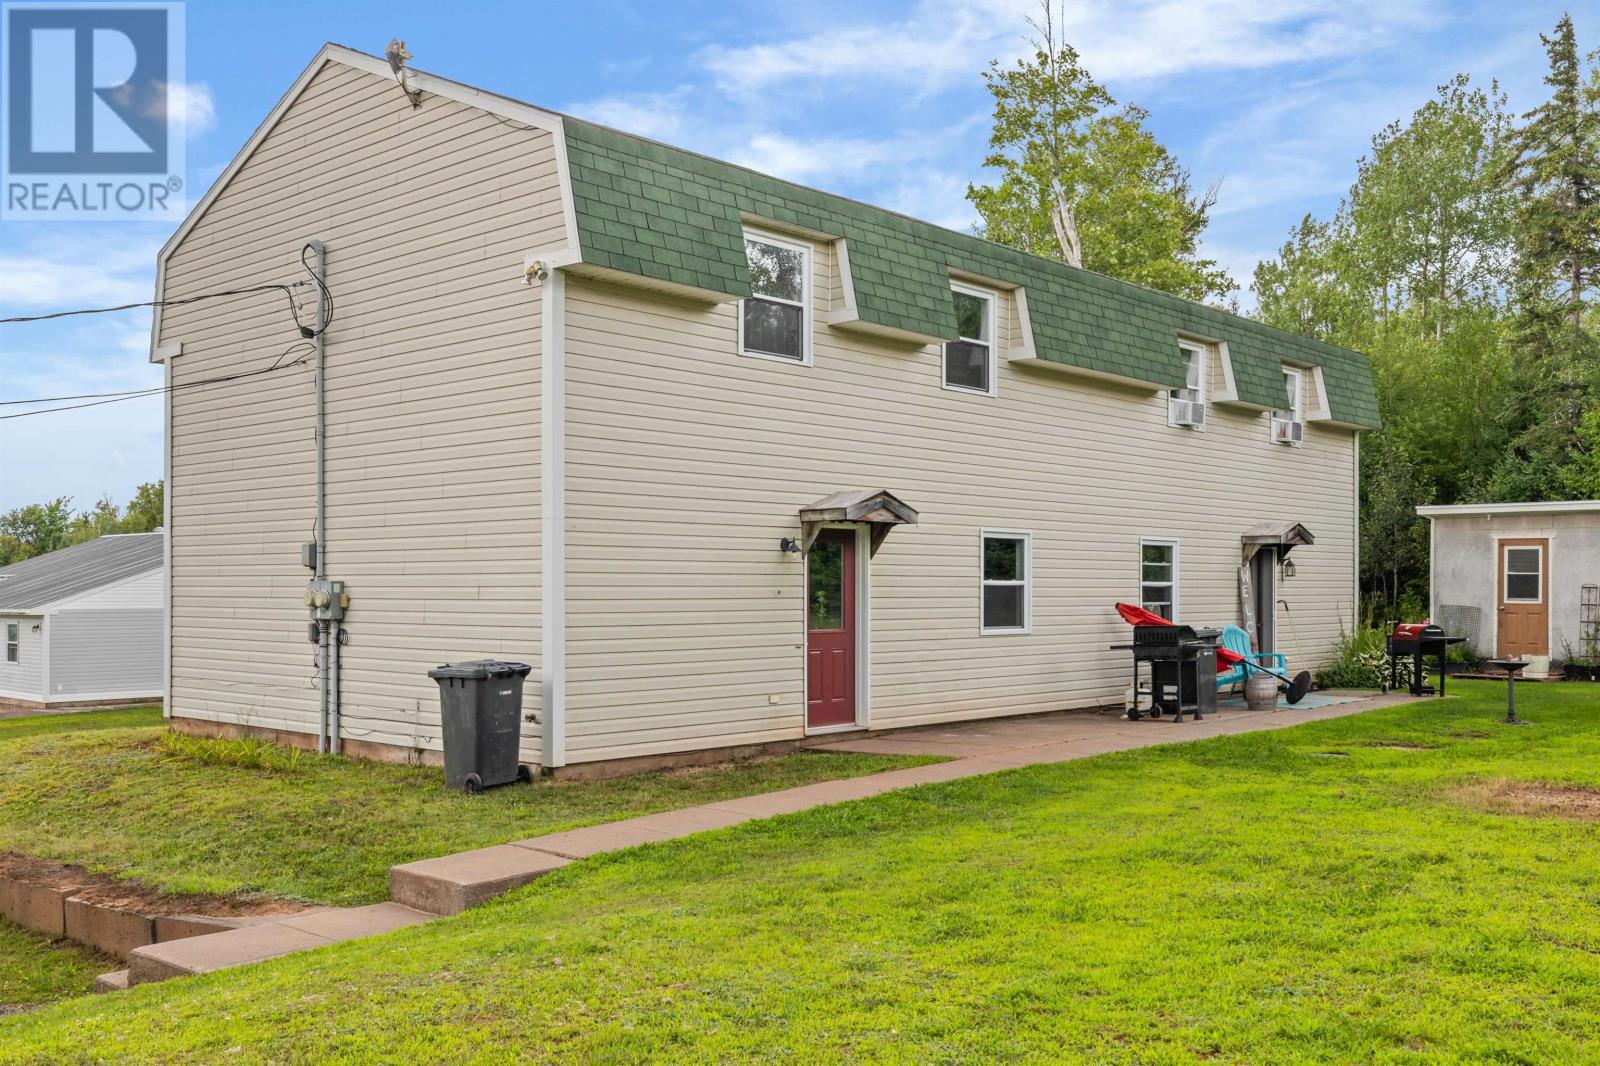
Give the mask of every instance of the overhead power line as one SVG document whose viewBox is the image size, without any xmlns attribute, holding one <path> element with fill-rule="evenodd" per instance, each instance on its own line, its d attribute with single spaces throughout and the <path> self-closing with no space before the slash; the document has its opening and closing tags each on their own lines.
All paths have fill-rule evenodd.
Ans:
<svg viewBox="0 0 1600 1066">
<path fill-rule="evenodd" d="M 271 284 L 202 294 L 181 298 L 141 302 L 97 308 L 67 310 L 29 316 L 16 316 L 0 318 L 0 324 L 11 324 L 44 321 L 76 316 L 116 312 L 147 307 L 160 307 L 181 306 L 211 299 L 240 296 L 272 291 L 281 291 L 288 297 L 291 312 L 299 323 L 298 312 L 293 299 L 293 289 L 305 286 L 310 282 L 301 281 L 284 284 Z"/>
<path fill-rule="evenodd" d="M 119 312 L 131 309 L 182 306 L 213 299 L 234 297 L 276 291 L 285 294 L 292 316 L 303 337 L 311 338 L 326 330 L 332 321 L 334 306 L 331 290 L 305 259 L 311 247 L 309 242 L 302 247 L 300 262 L 310 279 L 288 283 L 274 283 L 202 294 L 178 298 L 130 303 L 105 307 L 65 310 L 36 315 L 0 317 L 0 324 L 15 324 L 53 320 L 77 316 Z M 318 289 L 324 312 L 322 329 L 317 331 L 303 324 L 294 297 L 294 290 L 312 284 Z"/>
<path fill-rule="evenodd" d="M 6 405 L 20 405 L 81 399 L 90 401 L 15 413 L 0 416 L 0 420 L 18 419 L 38 415 L 82 409 L 189 389 L 224 384 L 258 377 L 304 364 L 310 355 L 286 362 L 287 355 L 298 350 L 314 348 L 309 341 L 302 340 L 285 349 L 271 365 L 263 368 L 168 386 L 159 386 L 145 389 L 120 392 L 22 400 L 2 401 Z"/>
</svg>

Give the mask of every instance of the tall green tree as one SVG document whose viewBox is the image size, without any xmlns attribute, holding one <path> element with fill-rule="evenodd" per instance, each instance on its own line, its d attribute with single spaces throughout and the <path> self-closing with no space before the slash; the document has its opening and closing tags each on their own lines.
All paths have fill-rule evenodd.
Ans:
<svg viewBox="0 0 1600 1066">
<path fill-rule="evenodd" d="M 1512 435 L 1502 413 L 1515 381 L 1505 312 L 1516 211 L 1503 175 L 1511 154 L 1511 122 L 1503 93 L 1457 76 L 1408 117 L 1379 130 L 1349 192 L 1329 221 L 1303 218 L 1275 259 L 1258 265 L 1254 279 L 1259 317 L 1275 325 L 1369 353 L 1385 429 L 1367 437 L 1362 446 L 1362 553 L 1364 585 L 1390 603 L 1419 590 L 1427 573 L 1425 527 L 1414 513 L 1417 504 L 1484 496 Z"/>
<path fill-rule="evenodd" d="M 1489 496 L 1508 501 L 1568 497 L 1583 481 L 1586 446 L 1582 431 L 1600 405 L 1600 346 L 1587 315 L 1600 282 L 1600 74 L 1594 53 L 1582 58 L 1571 19 L 1564 14 L 1551 37 L 1541 36 L 1549 59 L 1549 99 L 1526 114 L 1513 137 L 1515 155 L 1506 168 L 1509 185 L 1517 197 L 1514 344 L 1518 387 L 1501 416 L 1513 441 L 1490 479 Z"/>
<path fill-rule="evenodd" d="M 73 521 L 70 498 L 63 497 L 41 504 L 30 504 L 0 515 L 0 537 L 5 538 L 4 546 L 10 547 L 11 557 L 2 561 L 9 563 L 54 551 L 69 544 Z"/>
<path fill-rule="evenodd" d="M 1551 88 L 1549 99 L 1523 116 L 1524 121 L 1512 138 L 1514 156 L 1506 168 L 1521 202 L 1517 230 L 1518 297 L 1527 312 L 1538 312 L 1544 305 L 1557 304 L 1574 326 L 1581 324 L 1589 294 L 1600 279 L 1600 109 L 1600 77 L 1591 52 L 1587 72 L 1580 55 L 1571 17 L 1564 14 L 1551 37 L 1541 36 L 1550 64 L 1544 83 Z"/>
<path fill-rule="evenodd" d="M 968 186 L 967 196 L 980 213 L 982 235 L 1001 244 L 1194 299 L 1225 296 L 1235 284 L 1215 262 L 1199 255 L 1199 242 L 1217 195 L 1215 186 L 1197 195 L 1187 171 L 1145 127 L 1147 112 L 1133 105 L 1121 106 L 1082 66 L 1077 51 L 1059 38 L 1057 17 L 1046 0 L 1039 18 L 1031 20 L 1033 55 L 1007 68 L 994 60 L 983 76 L 994 102 L 993 125 L 985 165 L 1000 172 L 996 184 Z"/>
<path fill-rule="evenodd" d="M 104 497 L 88 510 L 73 514 L 70 498 L 63 497 L 41 504 L 31 504 L 0 514 L 0 567 L 109 534 L 152 532 L 164 523 L 164 484 L 160 480 L 140 485 L 124 511 L 108 497 Z"/>
<path fill-rule="evenodd" d="M 1497 303 L 1505 283 L 1510 258 L 1512 200 L 1499 177 L 1509 161 L 1511 123 L 1504 94 L 1493 84 L 1488 90 L 1473 87 L 1465 74 L 1439 87 L 1438 94 L 1404 122 L 1394 122 L 1374 136 L 1372 153 L 1358 162 L 1358 174 L 1347 204 L 1352 259 L 1376 294 L 1380 316 L 1404 309 L 1415 311 L 1417 324 L 1442 339 L 1453 311 Z"/>
</svg>

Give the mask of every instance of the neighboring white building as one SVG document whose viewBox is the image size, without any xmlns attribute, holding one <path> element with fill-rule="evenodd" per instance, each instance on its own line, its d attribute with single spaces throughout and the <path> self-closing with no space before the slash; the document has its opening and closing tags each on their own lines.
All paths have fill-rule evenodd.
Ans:
<svg viewBox="0 0 1600 1066">
<path fill-rule="evenodd" d="M 549 768 L 725 756 L 841 729 L 883 729 L 1120 702 L 1129 658 L 1107 647 L 1129 636 L 1112 605 L 1127 599 L 1199 626 L 1239 621 L 1298 668 L 1316 668 L 1356 619 L 1358 439 L 1379 420 L 1366 357 L 1227 313 L 417 72 L 402 93 L 386 61 L 329 45 L 303 74 L 160 253 L 152 353 L 169 382 L 167 493 L 170 542 L 169 713 L 176 729 L 259 734 L 385 759 L 432 760 L 441 746 L 435 664 L 490 656 L 529 662 L 522 758 Z M 325 478 L 324 569 L 349 594 L 327 682 L 319 678 L 301 545 L 315 537 L 320 440 Z M 318 434 L 313 370 L 301 332 L 315 302 L 301 260 L 321 247 L 335 304 L 325 342 L 325 432 Z M 298 322 L 277 293 L 207 301 L 222 290 L 300 281 Z"/>
<path fill-rule="evenodd" d="M 1595 629 L 1584 629 L 1586 597 L 1590 616 L 1600 625 L 1600 500 L 1418 507 L 1418 513 L 1431 521 L 1431 616 L 1445 628 L 1466 635 L 1481 655 L 1529 659 L 1529 675 L 1546 675 L 1552 659 L 1562 660 L 1568 647 L 1582 655 Z"/>
<path fill-rule="evenodd" d="M 162 694 L 165 574 L 163 532 L 110 535 L 0 568 L 0 707 L 13 709 L 94 705 L 159 700 Z"/>
</svg>

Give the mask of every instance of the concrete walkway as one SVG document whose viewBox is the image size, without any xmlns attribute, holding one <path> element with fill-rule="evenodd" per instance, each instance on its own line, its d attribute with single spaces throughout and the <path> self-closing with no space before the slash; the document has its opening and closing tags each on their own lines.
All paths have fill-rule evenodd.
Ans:
<svg viewBox="0 0 1600 1066">
<path fill-rule="evenodd" d="M 911 787 L 1029 765 L 1060 762 L 1136 748 L 1279 728 L 1358 713 L 1413 700 L 1406 694 L 1334 696 L 1339 701 L 1313 708 L 1270 711 L 1226 710 L 1200 721 L 1130 720 L 1110 713 L 1065 712 L 874 734 L 831 735 L 813 739 L 804 746 L 819 751 L 948 756 L 951 761 L 826 782 L 587 827 L 405 864 L 390 869 L 390 903 L 287 916 L 224 932 L 134 949 L 128 970 L 104 976 L 103 987 L 110 988 L 217 970 L 420 923 L 436 916 L 456 914 L 589 856 Z"/>
</svg>

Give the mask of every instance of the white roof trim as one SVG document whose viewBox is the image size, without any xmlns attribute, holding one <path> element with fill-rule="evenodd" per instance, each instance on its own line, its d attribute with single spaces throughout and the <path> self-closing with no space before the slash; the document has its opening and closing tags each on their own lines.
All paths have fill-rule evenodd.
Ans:
<svg viewBox="0 0 1600 1066">
<path fill-rule="evenodd" d="M 1600 513 L 1600 500 L 1579 500 L 1490 504 L 1444 505 L 1419 506 L 1416 510 L 1419 515 L 1430 518 L 1437 517 L 1564 514 L 1569 513 Z"/>
<path fill-rule="evenodd" d="M 155 288 L 156 300 L 163 299 L 165 263 L 213 203 L 324 67 L 335 62 L 393 81 L 394 75 L 385 59 L 329 42 L 325 44 L 284 94 L 158 252 Z M 578 233 L 562 116 L 535 106 L 407 67 L 409 88 L 471 106 L 498 116 L 552 132 L 568 243 L 575 251 L 578 246 Z M 151 362 L 163 362 L 161 339 L 161 309 L 158 305 L 153 312 L 150 346 Z"/>
</svg>

